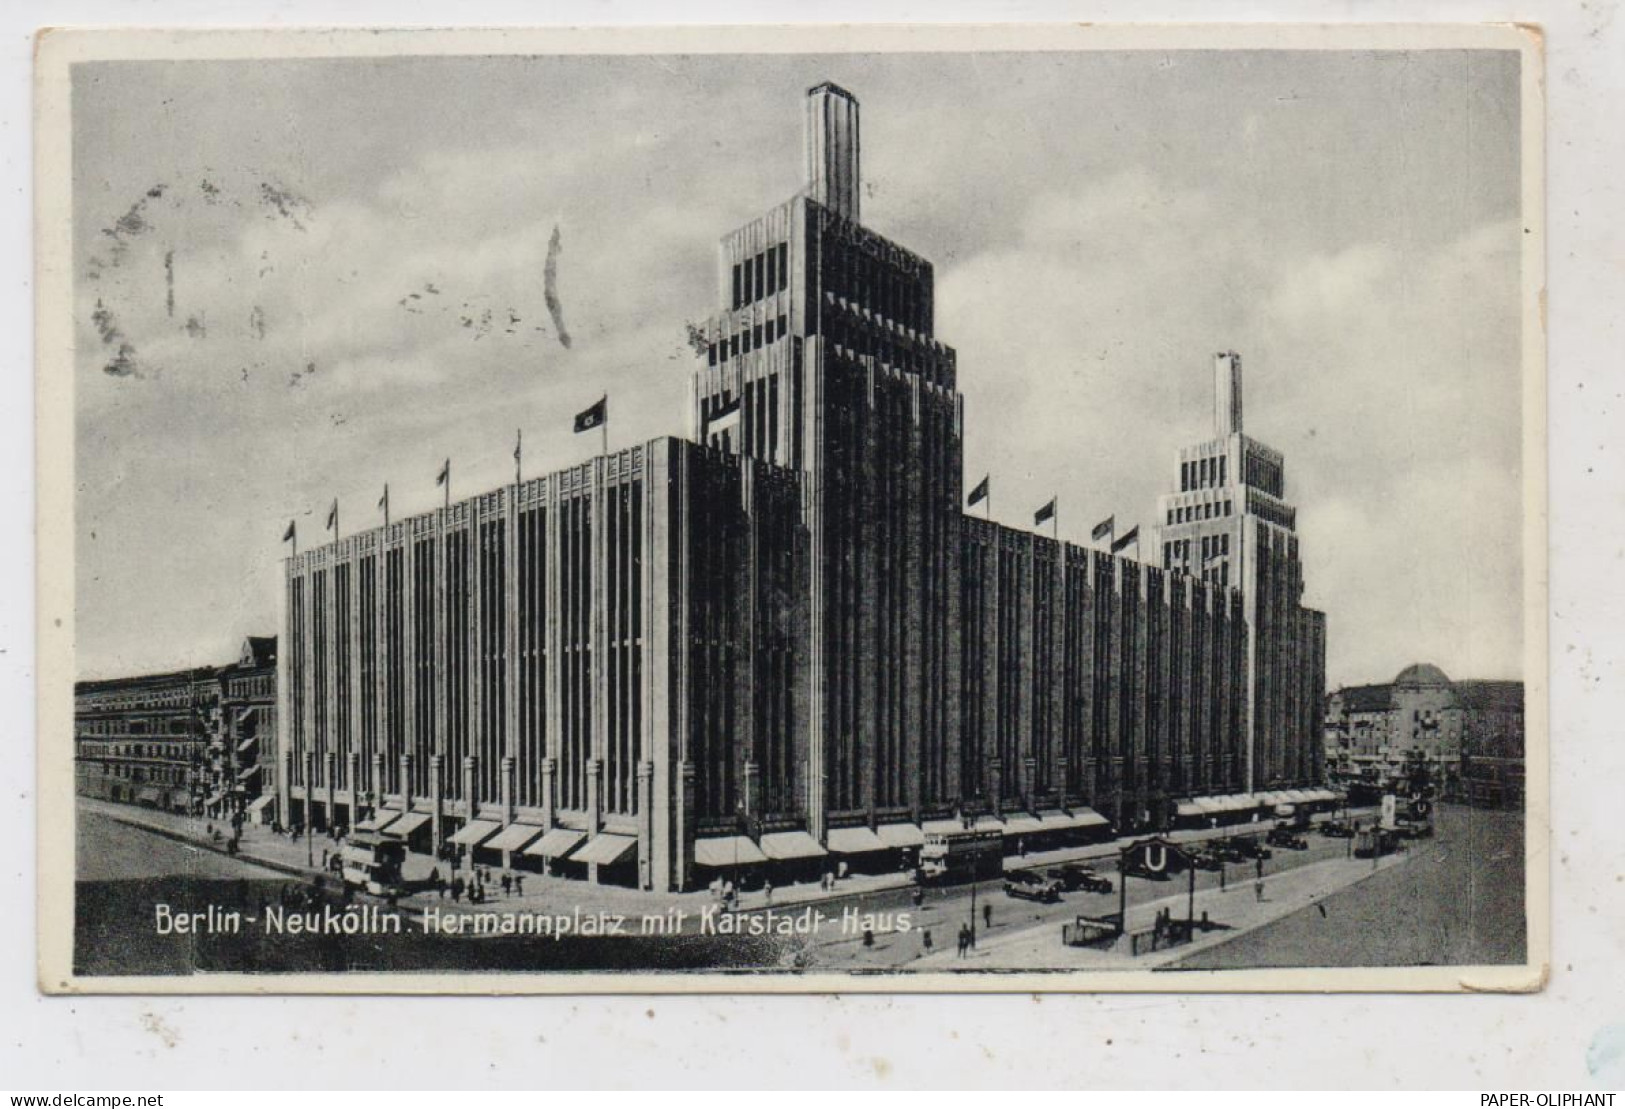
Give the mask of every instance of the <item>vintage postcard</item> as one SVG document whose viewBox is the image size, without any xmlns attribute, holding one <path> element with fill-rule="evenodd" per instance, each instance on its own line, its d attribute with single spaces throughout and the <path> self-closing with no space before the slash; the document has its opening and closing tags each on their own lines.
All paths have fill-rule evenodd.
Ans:
<svg viewBox="0 0 1625 1109">
<path fill-rule="evenodd" d="M 45 31 L 38 42 L 40 979 L 47 992 L 564 992 L 950 990 L 1536 990 L 1547 966 L 1542 50 L 1531 27 L 971 27 L 510 31 Z"/>
</svg>

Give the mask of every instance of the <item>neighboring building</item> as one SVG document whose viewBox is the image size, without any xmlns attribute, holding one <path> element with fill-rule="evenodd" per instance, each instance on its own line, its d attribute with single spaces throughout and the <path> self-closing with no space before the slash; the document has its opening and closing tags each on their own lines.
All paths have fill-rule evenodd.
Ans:
<svg viewBox="0 0 1625 1109">
<path fill-rule="evenodd" d="M 263 739 L 275 736 L 276 638 L 249 637 L 236 664 L 75 684 L 76 787 L 80 794 L 177 812 L 228 816 L 259 803 L 264 769 L 259 748 Z M 266 743 L 265 758 L 270 759 L 271 743 Z"/>
<path fill-rule="evenodd" d="M 1337 783 L 1380 791 L 1403 779 L 1412 763 L 1423 763 L 1444 798 L 1489 805 L 1521 806 L 1523 794 L 1523 684 L 1515 681 L 1451 681 L 1437 666 L 1417 663 L 1404 669 L 1390 684 L 1343 687 L 1329 695 L 1325 721 L 1325 754 L 1331 778 Z"/>
<path fill-rule="evenodd" d="M 1321 782 L 1324 772 L 1321 745 L 1313 741 L 1324 715 L 1326 637 L 1325 614 L 1302 606 L 1303 574 L 1295 527 L 1295 509 L 1285 498 L 1285 468 L 1282 454 L 1243 433 L 1242 361 L 1234 351 L 1214 355 L 1214 431 L 1211 439 L 1179 451 L 1179 490 L 1158 499 L 1158 549 L 1164 568 L 1240 589 L 1249 637 L 1244 781 L 1256 792 Z"/>
<path fill-rule="evenodd" d="M 1259 775 L 1246 742 L 1250 643 L 1242 592 L 1216 581 L 1134 562 L 963 515 L 961 398 L 954 351 L 935 338 L 932 264 L 859 225 L 858 102 L 827 83 L 807 94 L 808 189 L 722 240 L 718 314 L 707 323 L 705 365 L 693 377 L 690 440 L 663 437 L 301 553 L 288 560 L 278 783 L 287 818 L 316 827 L 379 826 L 427 851 L 456 846 L 494 859 L 650 889 L 684 889 L 740 866 L 815 874 L 842 861 L 890 865 L 931 831 L 977 823 L 1034 842 L 1167 824 L 1195 797 L 1255 807 L 1265 798 L 1238 798 L 1255 778 L 1284 786 L 1315 785 L 1315 730 L 1296 736 L 1301 752 L 1272 751 Z M 1291 660 L 1272 626 L 1269 659 Z"/>
<path fill-rule="evenodd" d="M 210 740 L 208 754 L 211 782 L 204 809 L 212 815 L 251 813 L 267 823 L 273 817 L 276 728 L 277 641 L 275 637 L 246 637 L 237 662 L 219 670 L 222 712 Z"/>
</svg>

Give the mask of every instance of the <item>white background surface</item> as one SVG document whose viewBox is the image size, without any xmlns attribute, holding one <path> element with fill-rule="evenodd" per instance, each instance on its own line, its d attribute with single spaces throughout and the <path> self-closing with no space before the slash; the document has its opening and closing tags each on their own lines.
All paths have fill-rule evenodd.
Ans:
<svg viewBox="0 0 1625 1109">
<path fill-rule="evenodd" d="M 0 152 L 6 168 L 0 220 L 4 368 L 0 372 L 0 508 L 9 525 L 0 558 L 0 698 L 7 752 L 0 766 L 0 1090 L 40 1092 L 96 1089 L 714 1085 L 737 1086 L 1411 1087 L 1584 1089 L 1625 1087 L 1625 891 L 1620 794 L 1625 775 L 1619 629 L 1625 626 L 1625 437 L 1616 433 L 1625 403 L 1620 324 L 1625 295 L 1620 186 L 1625 179 L 1625 36 L 1614 0 L 1556 3 L 1429 2 L 985 3 L 708 4 L 680 13 L 654 3 L 573 4 L 358 2 L 12 2 L 0 14 Z M 920 996 L 525 999 L 41 998 L 34 988 L 33 494 L 30 233 L 31 32 L 40 25 L 535 24 L 550 14 L 553 23 L 917 20 L 1525 20 L 1547 29 L 1552 728 L 1553 967 L 1550 987 L 1537 997 L 1410 997 Z"/>
</svg>

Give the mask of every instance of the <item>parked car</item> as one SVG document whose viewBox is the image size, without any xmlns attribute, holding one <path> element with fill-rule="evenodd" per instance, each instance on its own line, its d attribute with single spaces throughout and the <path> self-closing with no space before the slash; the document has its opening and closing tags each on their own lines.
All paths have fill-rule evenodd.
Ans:
<svg viewBox="0 0 1625 1109">
<path fill-rule="evenodd" d="M 1318 827 L 1320 834 L 1334 838 L 1352 838 L 1355 834 L 1353 828 L 1346 823 L 1334 820 L 1322 823 Z"/>
<path fill-rule="evenodd" d="M 1275 846 L 1293 850 L 1307 850 L 1308 846 L 1306 839 L 1287 828 L 1276 828 L 1269 833 L 1267 839 L 1268 843 Z"/>
<path fill-rule="evenodd" d="M 1267 847 L 1250 838 L 1240 838 L 1231 841 L 1242 854 L 1243 859 L 1269 859 L 1273 857 L 1273 852 Z"/>
<path fill-rule="evenodd" d="M 1088 866 L 1076 863 L 1065 863 L 1046 871 L 1046 877 L 1059 882 L 1064 891 L 1083 890 L 1087 892 L 1109 893 L 1113 891 L 1114 885 L 1111 879 L 1100 874 Z"/>
<path fill-rule="evenodd" d="M 1208 853 L 1222 862 L 1241 863 L 1249 860 L 1251 856 L 1238 845 L 1236 841 L 1225 840 L 1213 844 L 1209 849 Z"/>
<path fill-rule="evenodd" d="M 1216 871 L 1221 870 L 1226 860 L 1218 852 L 1211 850 L 1201 850 L 1190 852 L 1192 864 L 1198 870 Z"/>
<path fill-rule="evenodd" d="M 1003 892 L 1012 897 L 1052 903 L 1061 900 L 1062 884 L 1057 880 L 1030 870 L 1019 870 L 1006 873 Z"/>
</svg>

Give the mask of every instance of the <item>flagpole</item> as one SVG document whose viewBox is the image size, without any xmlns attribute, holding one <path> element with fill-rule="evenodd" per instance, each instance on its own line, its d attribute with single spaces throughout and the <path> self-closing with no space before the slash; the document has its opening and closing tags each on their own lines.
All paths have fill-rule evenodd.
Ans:
<svg viewBox="0 0 1625 1109">
<path fill-rule="evenodd" d="M 516 429 L 516 443 L 514 459 L 515 461 L 515 484 L 516 486 L 522 483 L 522 472 L 521 468 L 522 464 L 522 429 Z"/>
<path fill-rule="evenodd" d="M 607 433 L 608 414 L 607 407 L 607 393 L 601 399 L 600 403 L 603 408 L 603 417 L 600 424 L 601 432 L 601 454 L 608 456 Z"/>
<path fill-rule="evenodd" d="M 1059 537 L 1058 522 L 1058 496 L 1053 501 L 1054 507 L 1052 513 L 1053 537 L 1057 542 Z"/>
<path fill-rule="evenodd" d="M 444 502 L 443 505 L 444 509 L 449 512 L 451 469 L 448 457 L 445 464 Z"/>
</svg>

